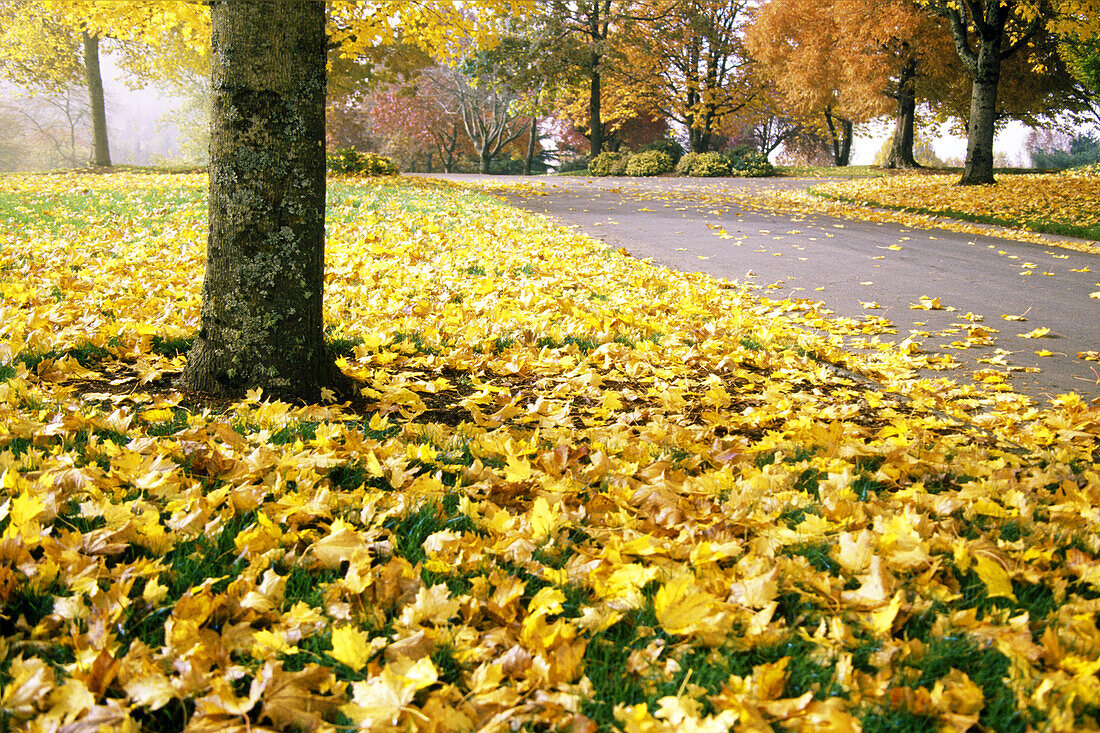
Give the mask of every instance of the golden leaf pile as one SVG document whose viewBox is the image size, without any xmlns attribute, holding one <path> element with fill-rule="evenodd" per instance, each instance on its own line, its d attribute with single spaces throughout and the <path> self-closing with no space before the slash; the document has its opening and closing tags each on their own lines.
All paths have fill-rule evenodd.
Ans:
<svg viewBox="0 0 1100 733">
<path fill-rule="evenodd" d="M 254 394 L 225 407 L 193 405 L 169 388 L 197 325 L 203 254 L 203 177 L 120 175 L 0 178 L 0 576 L 0 728 L 37 731 L 484 730 L 548 729 L 644 731 L 966 729 L 1095 729 L 1100 709 L 1099 409 L 1069 394 L 1044 411 L 1000 384 L 978 387 L 916 377 L 938 357 L 878 339 L 892 331 L 883 319 L 833 320 L 813 301 L 770 302 L 710 277 L 661 270 L 480 194 L 407 180 L 335 182 L 330 192 L 326 319 L 344 370 L 365 382 L 366 415 L 342 405 L 295 407 Z M 877 341 L 867 356 L 845 350 L 870 335 Z"/>
<path fill-rule="evenodd" d="M 958 187 L 955 174 L 903 174 L 877 178 L 865 178 L 824 184 L 816 188 L 823 194 L 866 206 L 880 206 L 895 209 L 906 209 L 954 217 L 963 214 L 981 221 L 987 218 L 1003 222 L 1015 222 L 1026 229 L 1029 225 L 1056 224 L 1094 230 L 1100 227 L 1100 210 L 1095 202 L 1100 201 L 1100 176 L 1051 174 L 1000 175 L 996 186 Z M 1072 248 L 1096 252 L 1095 246 L 1078 244 Z"/>
</svg>

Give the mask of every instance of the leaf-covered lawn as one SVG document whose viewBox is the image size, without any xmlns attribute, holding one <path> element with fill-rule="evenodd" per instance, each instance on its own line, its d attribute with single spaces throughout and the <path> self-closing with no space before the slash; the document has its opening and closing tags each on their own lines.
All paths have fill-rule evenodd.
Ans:
<svg viewBox="0 0 1100 733">
<path fill-rule="evenodd" d="M 900 347 L 848 356 L 844 339 L 889 331 L 881 320 L 829 321 L 809 301 L 772 303 L 707 277 L 658 269 L 483 195 L 405 180 L 334 182 L 330 192 L 327 317 L 344 369 L 363 380 L 366 406 L 290 406 L 253 394 L 237 404 L 198 405 L 171 390 L 197 324 L 204 249 L 203 177 L 123 175 L 0 178 L 0 729 L 199 731 L 328 730 L 758 730 L 770 725 L 816 731 L 1096 729 L 1100 708 L 1100 485 L 1100 410 L 1071 395 L 1042 412 L 1009 392 L 914 378 L 930 357 Z"/>
<path fill-rule="evenodd" d="M 1078 175 L 1056 174 L 1000 175 L 995 186 L 959 187 L 957 174 L 903 174 L 824 184 L 815 189 L 820 195 L 848 202 L 959 218 L 971 221 L 1027 228 L 1036 231 L 1100 240 L 1100 175 L 1091 173 Z"/>
</svg>

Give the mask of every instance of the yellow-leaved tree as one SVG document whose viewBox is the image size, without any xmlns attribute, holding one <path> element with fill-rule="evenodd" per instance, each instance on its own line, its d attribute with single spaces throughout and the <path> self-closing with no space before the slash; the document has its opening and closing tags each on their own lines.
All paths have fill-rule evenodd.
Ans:
<svg viewBox="0 0 1100 733">
<path fill-rule="evenodd" d="M 749 108 L 763 92 L 758 74 L 743 42 L 745 31 L 752 21 L 751 4 L 745 0 L 685 0 L 669 8 L 662 1 L 652 1 L 641 6 L 645 16 L 663 18 L 657 27 L 635 24 L 629 36 L 629 60 L 624 73 L 634 81 L 648 105 L 687 128 L 691 150 L 698 153 L 709 150 L 713 138 L 727 120 Z"/>
<path fill-rule="evenodd" d="M 100 48 L 102 40 L 109 38 L 124 67 L 138 77 L 146 79 L 175 72 L 182 68 L 201 68 L 206 62 L 204 50 L 208 24 L 206 9 L 200 5 L 179 0 L 158 3 L 42 0 L 0 0 L 0 74 L 13 83 L 42 93 L 56 93 L 78 85 L 87 86 L 92 132 L 91 165 L 111 166 L 102 76 L 100 70 Z"/>
</svg>

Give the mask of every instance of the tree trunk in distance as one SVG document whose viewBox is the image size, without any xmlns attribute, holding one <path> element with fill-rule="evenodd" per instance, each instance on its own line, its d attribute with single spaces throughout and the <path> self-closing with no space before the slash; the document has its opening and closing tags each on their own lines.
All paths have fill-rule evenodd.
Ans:
<svg viewBox="0 0 1100 733">
<path fill-rule="evenodd" d="M 182 386 L 190 391 L 234 398 L 258 386 L 269 396 L 287 400 L 319 401 L 326 387 L 342 393 L 349 386 L 324 343 L 322 306 L 324 265 L 326 37 L 324 3 L 307 1 L 231 0 L 211 4 L 213 105 L 210 149 L 209 232 L 200 329 L 182 377 Z"/>
<path fill-rule="evenodd" d="M 92 126 L 93 145 L 90 163 L 97 167 L 111 167 L 108 136 L 106 122 L 104 91 L 99 60 L 99 35 L 91 35 L 85 31 L 82 35 L 84 53 L 86 84 L 88 89 Z"/>
<path fill-rule="evenodd" d="M 968 144 L 965 166 L 959 185 L 978 185 L 995 183 L 994 174 L 994 152 L 993 147 L 995 131 L 997 95 L 1001 70 L 1000 43 L 987 42 L 980 45 L 977 55 L 977 66 L 972 78 L 972 94 L 968 125 Z"/>
<path fill-rule="evenodd" d="M 524 163 L 524 175 L 529 177 L 532 173 L 532 168 L 538 134 L 538 119 L 533 113 L 529 130 L 529 138 L 526 155 Z"/>
<path fill-rule="evenodd" d="M 601 73 L 596 66 L 599 62 L 598 58 L 594 60 L 590 80 L 589 118 L 590 122 L 590 153 L 593 158 L 603 151 L 604 143 L 604 131 L 601 116 L 602 96 L 601 81 Z"/>
<path fill-rule="evenodd" d="M 824 113 L 830 134 L 834 155 L 834 166 L 841 167 L 849 165 L 853 136 L 853 123 L 848 119 L 834 115 L 828 108 Z"/>
<path fill-rule="evenodd" d="M 914 152 L 915 136 L 914 132 L 916 101 L 915 96 L 916 62 L 911 59 L 901 67 L 897 93 L 897 115 L 890 153 L 883 167 L 889 169 L 915 169 L 921 167 L 915 159 Z"/>
<path fill-rule="evenodd" d="M 848 166 L 850 163 L 854 134 L 854 126 L 851 120 L 844 118 L 840 118 L 841 128 L 840 150 L 836 162 L 838 166 Z"/>
</svg>

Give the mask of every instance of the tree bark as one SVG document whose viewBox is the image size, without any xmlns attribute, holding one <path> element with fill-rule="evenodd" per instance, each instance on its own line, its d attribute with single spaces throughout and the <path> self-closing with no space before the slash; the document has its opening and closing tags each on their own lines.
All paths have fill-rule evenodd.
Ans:
<svg viewBox="0 0 1100 733">
<path fill-rule="evenodd" d="M 325 387 L 341 393 L 347 384 L 324 342 L 322 308 L 324 259 L 326 39 L 324 3 L 303 0 L 221 0 L 211 5 L 213 114 L 210 149 L 209 232 L 200 329 L 181 380 L 189 391 L 232 397 L 259 386 L 269 396 L 289 400 L 319 401 Z"/>
<path fill-rule="evenodd" d="M 84 54 L 86 82 L 89 94 L 93 143 L 90 163 L 97 167 L 111 167 L 108 135 L 106 121 L 104 91 L 99 60 L 99 35 L 91 35 L 85 31 L 82 35 Z"/>
<path fill-rule="evenodd" d="M 972 80 L 972 91 L 969 117 L 967 158 L 959 185 L 978 185 L 995 183 L 993 172 L 994 162 L 993 144 L 997 114 L 997 98 L 1002 62 L 1028 43 L 1046 20 L 1049 9 L 1039 8 L 1023 31 L 1009 39 L 1006 27 L 1010 18 L 1018 10 L 1016 0 L 967 0 L 958 7 L 949 7 L 947 11 L 957 51 Z M 976 31 L 977 50 L 971 46 L 968 27 L 971 23 Z"/>
<path fill-rule="evenodd" d="M 890 169 L 910 169 L 921 168 L 914 157 L 916 95 L 915 91 L 917 65 L 915 59 L 910 58 L 901 66 L 897 94 L 897 115 L 890 153 L 883 167 Z"/>
<path fill-rule="evenodd" d="M 590 81 L 589 117 L 590 123 L 590 153 L 593 158 L 603 151 L 604 145 L 604 128 L 601 116 L 602 100 L 601 74 L 598 68 L 599 60 L 598 56 L 594 58 Z"/>
<path fill-rule="evenodd" d="M 840 167 L 849 165 L 854 132 L 851 120 L 834 115 L 831 110 L 826 109 L 825 116 L 830 135 L 834 156 L 834 165 Z"/>
<path fill-rule="evenodd" d="M 976 66 L 972 81 L 972 92 L 968 126 L 968 142 L 966 159 L 960 185 L 994 184 L 994 144 L 997 98 L 1001 68 L 999 43 L 989 43 L 983 42 L 978 49 Z"/>
<path fill-rule="evenodd" d="M 535 152 L 536 144 L 538 140 L 538 117 L 532 114 L 529 130 L 529 137 L 526 155 L 524 162 L 524 175 L 529 177 L 532 173 L 532 169 Z"/>
</svg>

